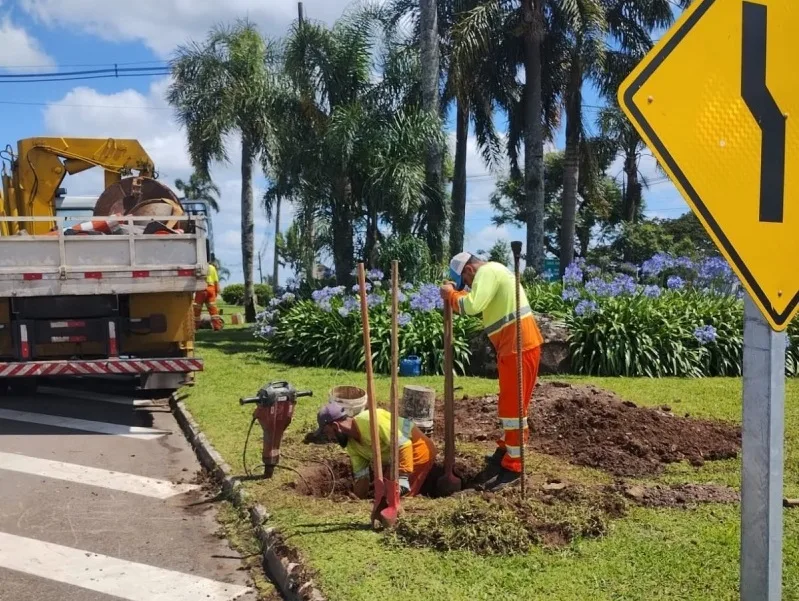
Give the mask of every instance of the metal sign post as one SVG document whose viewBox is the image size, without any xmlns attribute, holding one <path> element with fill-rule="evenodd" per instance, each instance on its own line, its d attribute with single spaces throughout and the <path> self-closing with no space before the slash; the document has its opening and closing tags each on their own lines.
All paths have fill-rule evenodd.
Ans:
<svg viewBox="0 0 799 601">
<path fill-rule="evenodd" d="M 774 331 L 754 301 L 747 295 L 745 300 L 743 370 L 743 422 L 740 585 L 742 601 L 780 601 L 781 595 L 783 516 L 783 463 L 785 370 L 786 333 Z"/>
</svg>

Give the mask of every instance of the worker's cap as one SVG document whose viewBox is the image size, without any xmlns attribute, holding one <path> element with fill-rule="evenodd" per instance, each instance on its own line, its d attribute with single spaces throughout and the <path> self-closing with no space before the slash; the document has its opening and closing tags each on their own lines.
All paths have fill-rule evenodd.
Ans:
<svg viewBox="0 0 799 601">
<path fill-rule="evenodd" d="M 334 422 L 347 417 L 347 413 L 343 405 L 334 401 L 329 401 L 327 404 L 320 408 L 317 414 L 318 429 L 317 432 L 321 433 L 322 428 L 327 425 Z"/>
<path fill-rule="evenodd" d="M 455 282 L 457 290 L 461 290 L 464 288 L 464 284 L 462 276 L 463 269 L 472 257 L 472 254 L 467 252 L 460 252 L 451 259 L 449 270 L 450 279 Z"/>
</svg>

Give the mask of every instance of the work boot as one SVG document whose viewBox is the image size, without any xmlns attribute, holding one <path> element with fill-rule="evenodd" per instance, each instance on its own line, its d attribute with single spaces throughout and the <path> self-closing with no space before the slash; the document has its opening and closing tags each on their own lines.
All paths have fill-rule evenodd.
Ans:
<svg viewBox="0 0 799 601">
<path fill-rule="evenodd" d="M 488 455 L 484 456 L 485 464 L 491 465 L 500 466 L 503 458 L 506 452 L 505 448 L 498 447 L 493 454 Z"/>
<path fill-rule="evenodd" d="M 521 475 L 519 472 L 515 472 L 502 467 L 497 475 L 485 484 L 485 490 L 492 492 L 497 492 L 516 482 L 520 479 Z"/>
</svg>

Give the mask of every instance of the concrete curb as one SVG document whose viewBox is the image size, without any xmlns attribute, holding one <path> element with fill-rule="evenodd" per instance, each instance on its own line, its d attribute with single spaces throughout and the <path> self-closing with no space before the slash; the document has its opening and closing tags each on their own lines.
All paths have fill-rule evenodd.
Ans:
<svg viewBox="0 0 799 601">
<path fill-rule="evenodd" d="M 287 601 L 325 601 L 325 598 L 307 575 L 306 571 L 296 559 L 298 554 L 284 544 L 284 538 L 278 529 L 264 525 L 269 521 L 270 516 L 264 507 L 254 502 L 239 481 L 231 477 L 231 469 L 201 430 L 184 403 L 174 396 L 170 400 L 170 406 L 184 434 L 194 449 L 203 467 L 210 472 L 216 481 L 220 483 L 234 504 L 248 513 L 255 532 L 262 544 L 264 551 L 263 557 L 266 574 L 277 587 Z"/>
</svg>

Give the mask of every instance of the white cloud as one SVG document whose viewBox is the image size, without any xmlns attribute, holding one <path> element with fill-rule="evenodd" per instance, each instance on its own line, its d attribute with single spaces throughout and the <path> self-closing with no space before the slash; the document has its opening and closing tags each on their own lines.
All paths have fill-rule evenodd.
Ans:
<svg viewBox="0 0 799 601">
<path fill-rule="evenodd" d="M 211 27 L 221 22 L 229 22 L 239 18 L 247 18 L 259 25 L 268 36 L 282 36 L 287 26 L 297 18 L 297 0 L 230 0 L 223 2 L 216 0 L 140 0 L 136 2 L 97 0 L 21 0 L 22 8 L 41 23 L 50 26 L 74 27 L 112 42 L 129 41 L 141 41 L 160 56 L 167 57 L 176 46 L 189 40 L 203 38 Z M 303 0 L 307 19 L 331 22 L 336 19 L 349 4 L 351 0 Z"/>
<path fill-rule="evenodd" d="M 18 68 L 27 69 L 54 66 L 55 61 L 43 51 L 37 39 L 29 35 L 26 30 L 15 25 L 7 15 L 0 20 L 0 47 L 2 51 L 0 55 L 0 69 Z"/>
</svg>

